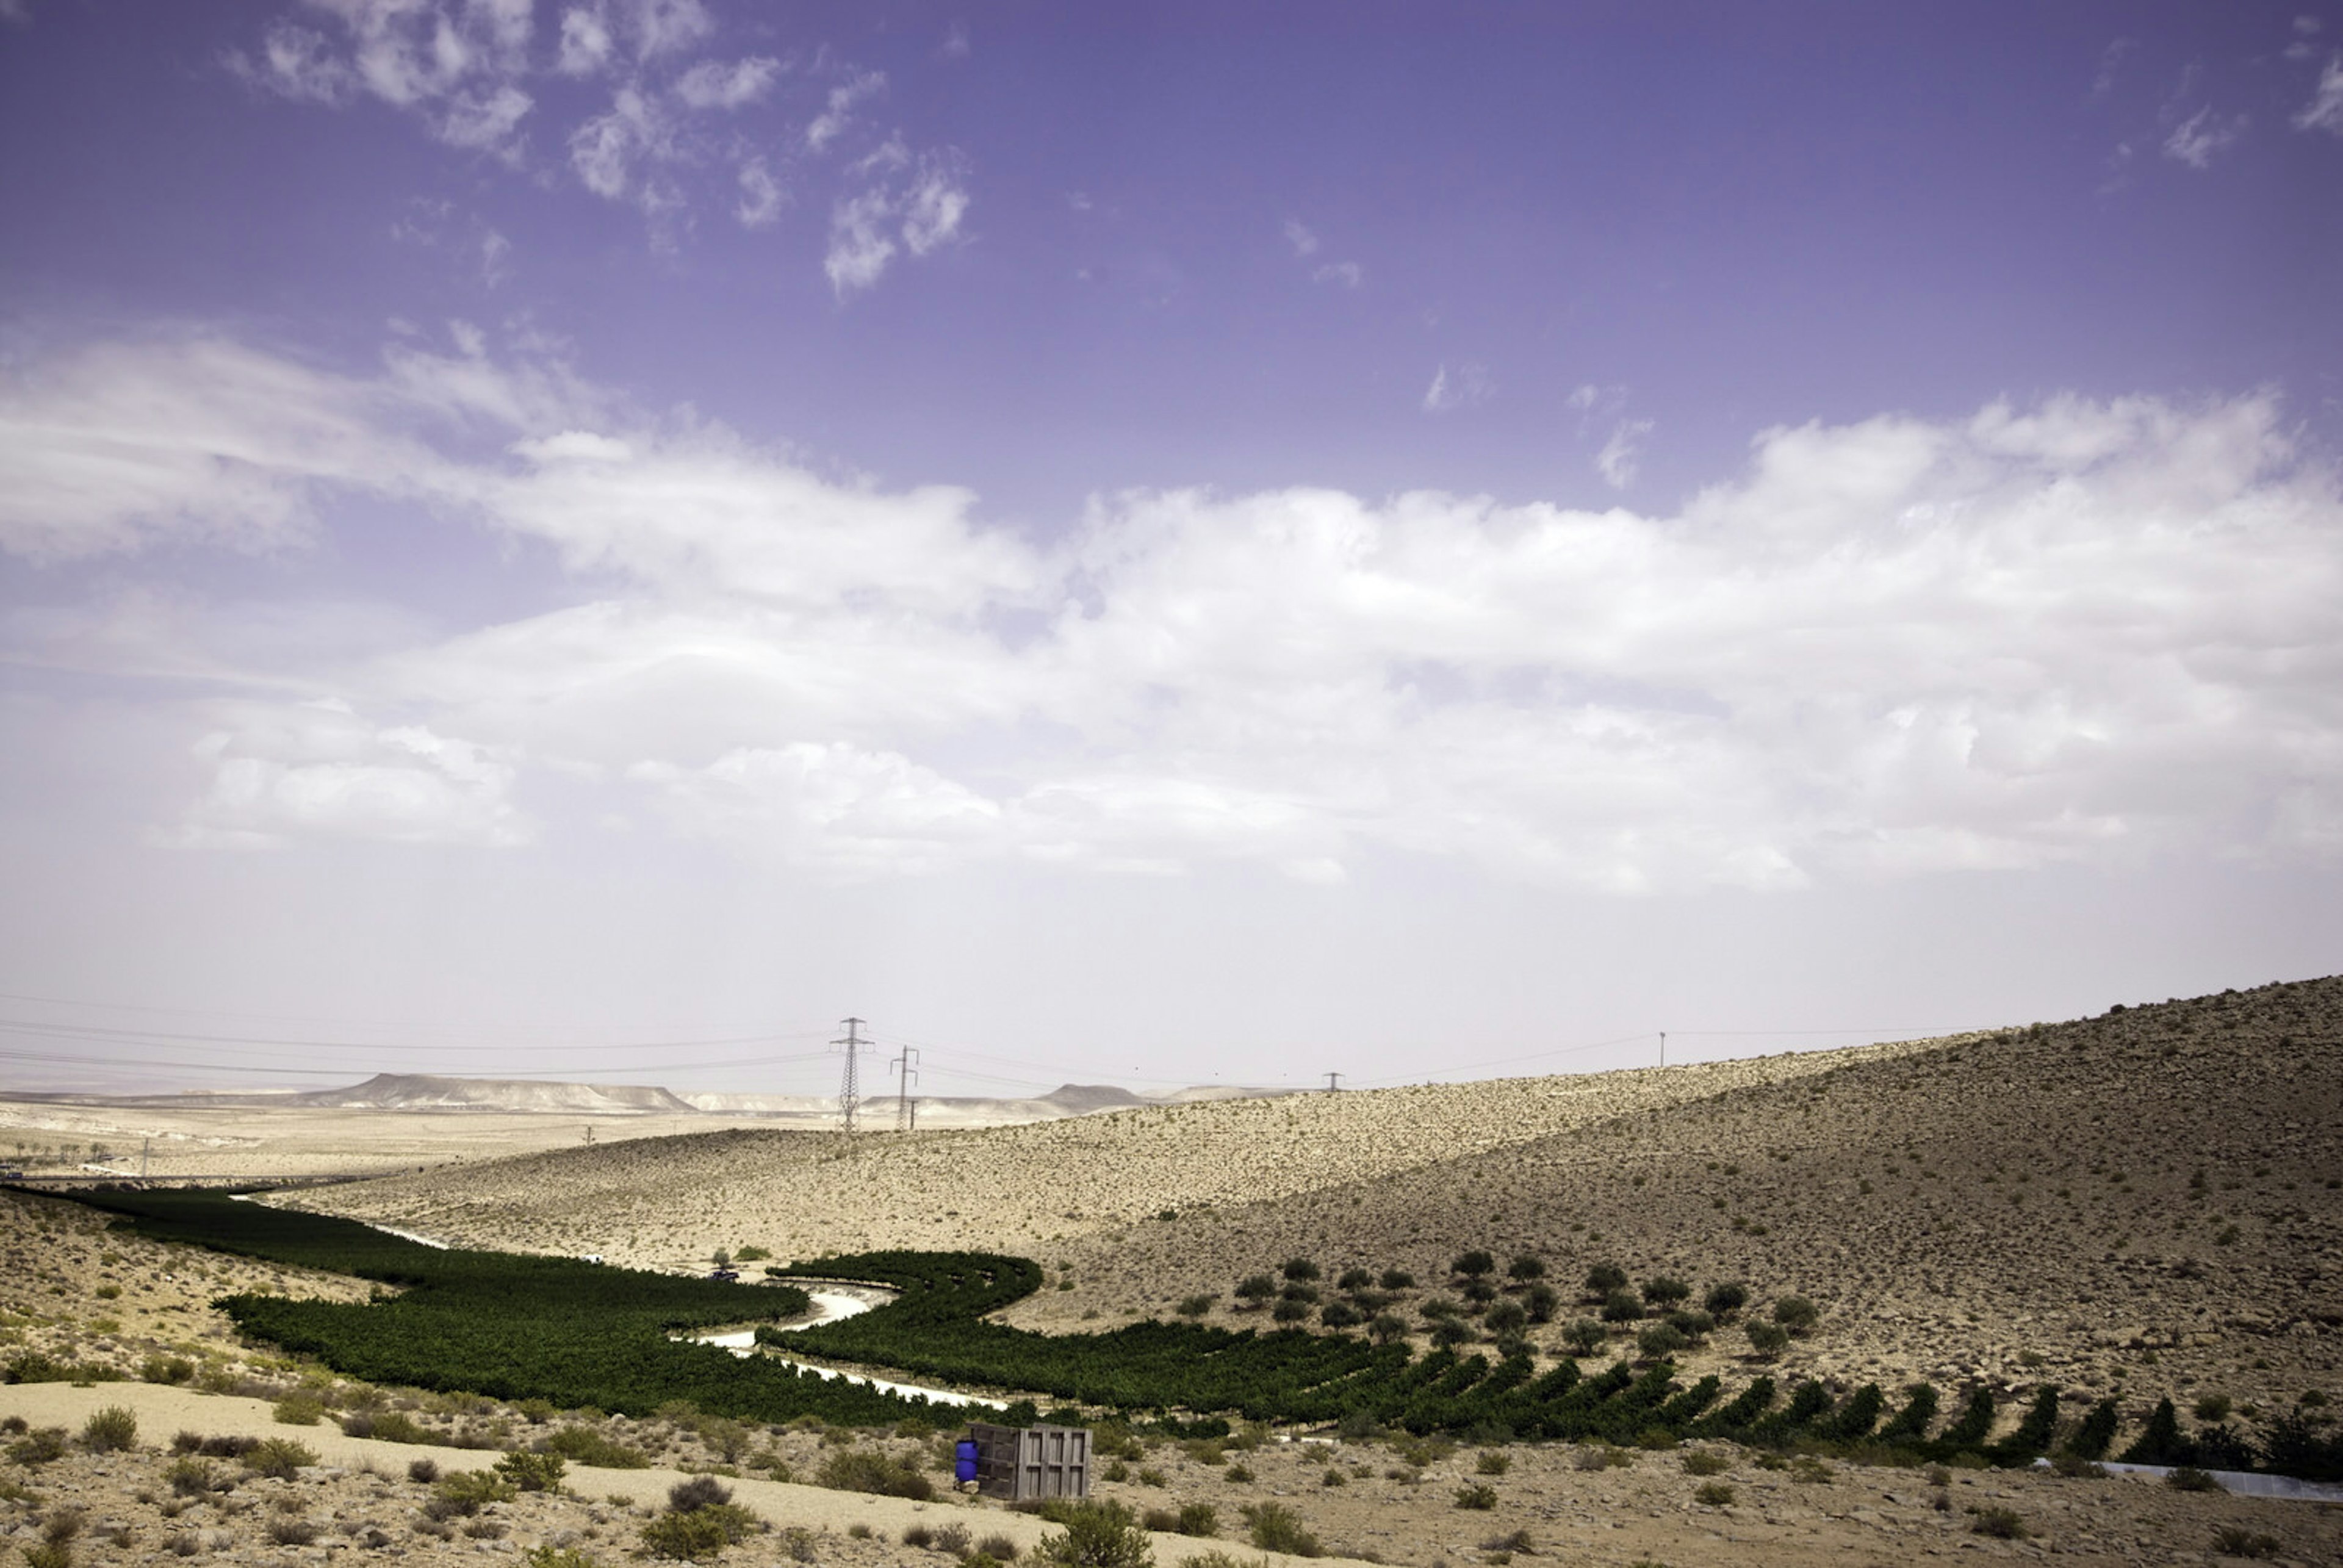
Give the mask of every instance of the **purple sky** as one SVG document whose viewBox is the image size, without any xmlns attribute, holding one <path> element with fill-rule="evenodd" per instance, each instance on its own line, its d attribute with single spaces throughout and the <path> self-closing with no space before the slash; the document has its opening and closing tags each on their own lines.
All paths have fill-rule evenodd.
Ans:
<svg viewBox="0 0 2343 1568">
<path fill-rule="evenodd" d="M 0 0 L 0 1084 L 315 1083 L 380 1069 L 510 1071 L 809 1093 L 835 1081 L 820 1045 L 848 1012 L 926 1050 L 924 1090 L 979 1093 L 1061 1081 L 1377 1081 L 1648 1060 L 1657 1030 L 1689 1058 L 2001 1023 L 2335 970 L 2343 916 L 2343 5 L 760 5 L 689 0 L 320 0 L 194 6 Z"/>
</svg>

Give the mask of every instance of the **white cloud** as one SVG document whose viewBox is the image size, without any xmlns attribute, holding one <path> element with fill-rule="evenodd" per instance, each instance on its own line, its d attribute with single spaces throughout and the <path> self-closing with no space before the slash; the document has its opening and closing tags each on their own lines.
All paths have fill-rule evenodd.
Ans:
<svg viewBox="0 0 2343 1568">
<path fill-rule="evenodd" d="M 660 206 L 665 199 L 661 188 L 644 176 L 646 169 L 678 156 L 673 124 L 656 98 L 631 82 L 616 89 L 609 110 L 581 124 L 571 135 L 568 145 L 573 170 L 590 192 L 611 200 L 632 200 L 649 208 Z"/>
<path fill-rule="evenodd" d="M 677 80 L 676 90 L 685 103 L 697 109 L 738 109 L 759 100 L 767 93 L 780 73 L 780 62 L 772 56 L 750 56 L 728 65 L 713 61 L 699 63 Z"/>
<path fill-rule="evenodd" d="M 970 202 L 963 160 L 948 149 L 914 157 L 893 138 L 857 164 L 857 173 L 878 173 L 879 182 L 834 204 L 825 271 L 839 297 L 875 286 L 901 247 L 913 256 L 924 256 L 959 239 Z"/>
<path fill-rule="evenodd" d="M 1313 233 L 1298 220 L 1288 217 L 1283 226 L 1283 232 L 1296 256 L 1306 257 L 1313 254 L 1319 247 L 1319 240 Z"/>
<path fill-rule="evenodd" d="M 789 194 L 761 157 L 750 156 L 741 163 L 738 171 L 739 195 L 734 216 L 743 226 L 756 228 L 772 226 L 788 203 Z"/>
<path fill-rule="evenodd" d="M 1336 283 L 1351 288 L 1357 288 L 1363 284 L 1365 274 L 1363 266 L 1357 262 L 1344 261 L 1323 265 L 1313 270 L 1312 281 L 1323 283 Z"/>
<path fill-rule="evenodd" d="M 2343 54 L 2331 55 L 2321 74 L 2311 100 L 2292 118 L 2292 124 L 2299 130 L 2322 130 L 2343 137 Z"/>
<path fill-rule="evenodd" d="M 347 837 L 500 844 L 537 832 L 517 803 L 540 769 L 587 794 L 582 820 L 649 794 L 673 829 L 842 876 L 925 870 L 978 858 L 1167 875 L 1219 860 L 1323 879 L 1383 852 L 1441 858 L 1506 876 L 1624 891 L 1721 884 L 1765 889 L 1947 869 L 2106 862 L 2175 850 L 2286 859 L 2343 854 L 2343 498 L 2330 464 L 2296 451 L 2277 400 L 2053 399 L 1936 420 L 1898 415 L 1762 431 L 1744 470 L 1668 513 L 1582 510 L 1432 494 L 1142 492 L 1101 498 L 1064 548 L 979 523 L 966 491 L 843 482 L 714 426 L 633 415 L 550 367 L 404 347 L 371 375 L 335 376 L 230 343 L 106 346 L 30 366 L 7 390 L 0 432 L 0 547 L 30 560 L 116 551 L 124 574 L 156 543 L 297 539 L 347 492 L 544 546 L 576 586 L 574 603 L 450 636 L 417 631 L 330 670 L 347 708 L 166 706 L 158 719 L 216 739 L 177 836 L 202 844 Z M 247 682 L 318 680 L 328 662 L 282 640 L 247 658 Z M 191 633 L 77 639 L 77 668 Z M 14 615 L 0 634 L 21 660 L 65 635 Z"/>
<path fill-rule="evenodd" d="M 609 63 L 616 48 L 606 14 L 598 6 L 571 6 L 563 15 L 556 69 L 565 75 L 584 76 L 596 74 Z"/>
<path fill-rule="evenodd" d="M 506 848 L 529 842 L 535 827 L 508 799 L 516 769 L 479 747 L 443 737 L 420 725 L 377 727 L 364 722 L 344 702 L 327 701 L 279 706 L 225 705 L 232 724 L 207 733 L 196 750 L 210 775 L 209 788 L 163 840 L 192 848 L 270 848 L 306 839 L 340 838 Z"/>
<path fill-rule="evenodd" d="M 337 106 L 367 95 L 415 114 L 437 138 L 456 146 L 518 158 L 520 125 L 535 106 L 531 96 L 516 84 L 527 72 L 532 25 L 529 0 L 469 0 L 460 5 L 423 0 L 311 0 L 309 8 L 339 25 L 339 36 L 281 18 L 265 30 L 257 59 L 234 51 L 228 64 L 249 83 L 296 99 Z"/>
<path fill-rule="evenodd" d="M 884 190 L 872 190 L 838 202 L 833 208 L 830 240 L 824 267 L 835 293 L 840 297 L 875 286 L 898 248 L 886 230 L 893 211 L 892 201 Z"/>
<path fill-rule="evenodd" d="M 1484 366 L 1467 360 L 1452 368 L 1444 362 L 1439 367 L 1420 404 L 1426 413 L 1440 414 L 1480 404 L 1493 394 L 1493 384 Z"/>
<path fill-rule="evenodd" d="M 2241 138 L 2247 126 L 2247 117 L 2242 114 L 2225 120 L 2216 115 L 2209 106 L 2199 109 L 2174 128 L 2163 145 L 2166 156 L 2199 170 L 2209 167 L 2215 157 Z"/>
<path fill-rule="evenodd" d="M 1624 488 L 1634 482 L 1637 473 L 1644 447 L 1655 423 L 1649 419 L 1618 421 L 1594 459 L 1595 467 L 1604 481 L 1614 488 Z"/>
<path fill-rule="evenodd" d="M 859 73 L 830 92 L 825 110 L 808 125 L 804 140 L 809 149 L 818 154 L 824 151 L 844 133 L 852 121 L 851 111 L 857 105 L 883 90 L 887 80 L 881 72 Z"/>
</svg>

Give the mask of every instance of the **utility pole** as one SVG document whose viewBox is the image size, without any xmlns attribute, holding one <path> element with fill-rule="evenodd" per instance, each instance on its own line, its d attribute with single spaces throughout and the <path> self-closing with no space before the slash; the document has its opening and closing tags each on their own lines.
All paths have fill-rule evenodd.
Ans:
<svg viewBox="0 0 2343 1568">
<path fill-rule="evenodd" d="M 1663 1030 L 1659 1032 L 1659 1064 L 1663 1069 L 1665 1065 L 1665 1051 L 1666 1031 Z"/>
<path fill-rule="evenodd" d="M 584 1142 L 587 1147 L 593 1147 L 595 1143 L 595 1131 L 591 1123 L 585 1125 L 584 1133 Z"/>
<path fill-rule="evenodd" d="M 1325 1074 L 1327 1081 L 1327 1092 L 1339 1091 L 1339 1080 L 1346 1074 L 1339 1072 L 1332 1071 Z"/>
<path fill-rule="evenodd" d="M 149 1167 L 149 1157 L 151 1153 L 151 1135 L 144 1141 L 140 1156 L 139 1175 L 142 1181 L 147 1178 Z"/>
<path fill-rule="evenodd" d="M 859 1088 L 859 1056 L 869 1042 L 861 1038 L 859 1031 L 866 1020 L 850 1017 L 841 1021 L 847 1031 L 844 1036 L 830 1042 L 833 1047 L 843 1048 L 845 1053 L 840 1099 L 844 1131 L 850 1135 L 854 1131 L 857 1110 L 860 1101 Z"/>
<path fill-rule="evenodd" d="M 890 1072 L 900 1076 L 897 1127 L 899 1131 L 908 1132 L 915 1129 L 915 1103 L 910 1088 L 919 1077 L 917 1067 L 919 1053 L 915 1048 L 905 1047 L 890 1065 Z"/>
</svg>

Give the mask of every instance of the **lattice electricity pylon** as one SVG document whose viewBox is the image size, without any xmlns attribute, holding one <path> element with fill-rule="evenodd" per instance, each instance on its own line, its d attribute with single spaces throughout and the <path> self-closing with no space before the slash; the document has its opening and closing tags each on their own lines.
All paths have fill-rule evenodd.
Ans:
<svg viewBox="0 0 2343 1568">
<path fill-rule="evenodd" d="M 850 1134 L 854 1131 L 857 1112 L 860 1101 L 859 1086 L 859 1062 L 860 1052 L 871 1043 L 859 1034 L 866 1020 L 850 1017 L 841 1021 L 847 1031 L 844 1036 L 830 1042 L 833 1047 L 842 1048 L 845 1052 L 840 1100 L 844 1131 Z"/>
</svg>

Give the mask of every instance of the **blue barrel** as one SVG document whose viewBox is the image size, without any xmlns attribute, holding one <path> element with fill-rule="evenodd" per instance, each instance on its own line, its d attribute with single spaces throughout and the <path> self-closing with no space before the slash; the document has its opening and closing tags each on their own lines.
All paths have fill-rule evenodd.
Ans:
<svg viewBox="0 0 2343 1568">
<path fill-rule="evenodd" d="M 956 1443 L 954 1471 L 956 1481 L 962 1483 L 976 1481 L 978 1474 L 978 1444 L 972 1440 L 961 1440 Z"/>
</svg>

